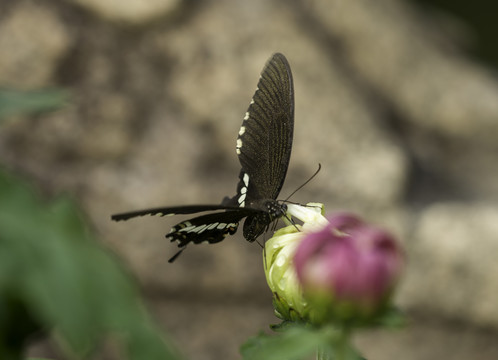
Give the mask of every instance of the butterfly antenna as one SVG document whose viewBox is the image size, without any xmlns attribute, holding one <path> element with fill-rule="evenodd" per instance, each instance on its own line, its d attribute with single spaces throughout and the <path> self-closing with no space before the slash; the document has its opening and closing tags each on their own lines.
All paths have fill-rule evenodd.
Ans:
<svg viewBox="0 0 498 360">
<path fill-rule="evenodd" d="M 286 202 L 287 202 L 289 198 L 290 198 L 297 192 L 305 186 L 320 172 L 321 168 L 321 164 L 319 162 L 318 167 L 318 168 L 314 174 L 307 180 L 295 190 L 283 201 Z"/>
<path fill-rule="evenodd" d="M 168 260 L 169 263 L 173 263 L 186 248 L 186 246 L 183 246 L 179 251 Z"/>
</svg>

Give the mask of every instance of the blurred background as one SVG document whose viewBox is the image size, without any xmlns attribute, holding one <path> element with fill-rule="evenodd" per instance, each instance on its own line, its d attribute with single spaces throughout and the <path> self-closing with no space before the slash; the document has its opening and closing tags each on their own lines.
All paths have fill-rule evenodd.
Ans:
<svg viewBox="0 0 498 360">
<path fill-rule="evenodd" d="M 0 165 L 31 179 L 46 196 L 68 193 L 80 204 L 103 243 L 120 257 L 137 280 L 156 321 L 192 360 L 238 358 L 238 346 L 250 336 L 278 321 L 272 314 L 271 295 L 264 280 L 261 247 L 246 242 L 240 233 L 216 245 L 190 246 L 173 265 L 166 262 L 177 250 L 163 237 L 179 218 L 141 218 L 118 223 L 109 221 L 112 213 L 157 206 L 218 202 L 235 193 L 240 168 L 235 152 L 236 136 L 264 64 L 271 54 L 278 51 L 287 56 L 293 70 L 296 104 L 293 154 L 281 198 L 285 198 L 322 164 L 321 174 L 291 199 L 298 202 L 322 201 L 328 211 L 351 210 L 396 234 L 405 245 L 409 263 L 396 303 L 408 313 L 409 325 L 402 331 L 366 333 L 356 340 L 368 359 L 498 358 L 498 305 L 498 261 L 498 156 L 497 6 L 489 2 L 380 0 L 374 1 L 306 0 L 200 1 L 190 0 L 0 0 L 0 88 L 19 90 L 58 88 L 69 92 L 69 104 L 57 111 L 29 117 L 13 116 L 0 127 Z M 58 350 L 50 338 L 32 344 L 31 356 L 54 356 Z"/>
</svg>

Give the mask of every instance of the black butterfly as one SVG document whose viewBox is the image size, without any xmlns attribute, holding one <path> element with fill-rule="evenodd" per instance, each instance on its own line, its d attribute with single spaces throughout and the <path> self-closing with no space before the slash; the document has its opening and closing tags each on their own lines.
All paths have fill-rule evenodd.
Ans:
<svg viewBox="0 0 498 360">
<path fill-rule="evenodd" d="M 293 137 L 294 115 L 294 97 L 292 76 L 290 66 L 283 54 L 276 53 L 267 62 L 262 72 L 255 92 L 240 128 L 236 144 L 236 152 L 242 167 L 239 178 L 236 195 L 231 198 L 225 197 L 220 205 L 195 205 L 147 209 L 112 215 L 112 219 L 118 221 L 145 215 L 154 215 L 165 216 L 179 214 L 189 214 L 206 211 L 221 211 L 200 216 L 181 222 L 173 227 L 166 237 L 177 242 L 181 250 L 170 259 L 170 263 L 183 251 L 188 243 L 192 242 L 196 244 L 203 242 L 216 243 L 223 240 L 228 234 L 232 235 L 236 232 L 240 221 L 244 218 L 243 234 L 246 240 L 252 242 L 270 227 L 271 223 L 284 215 L 287 209 L 286 205 L 275 201 L 284 183 L 290 157 Z"/>
</svg>

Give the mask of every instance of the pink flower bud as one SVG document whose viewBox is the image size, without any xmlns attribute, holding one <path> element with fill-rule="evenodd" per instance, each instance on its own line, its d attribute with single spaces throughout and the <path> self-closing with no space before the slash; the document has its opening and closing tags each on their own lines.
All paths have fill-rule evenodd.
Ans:
<svg viewBox="0 0 498 360">
<path fill-rule="evenodd" d="M 404 261 L 402 252 L 396 240 L 389 234 L 382 230 L 366 224 L 353 215 L 343 213 L 329 218 L 329 224 L 317 232 L 310 232 L 302 240 L 296 250 L 294 258 L 294 266 L 305 297 L 313 311 L 313 321 L 318 322 L 326 321 L 330 318 L 339 319 L 368 318 L 378 313 L 384 306 L 391 295 L 402 269 Z"/>
</svg>

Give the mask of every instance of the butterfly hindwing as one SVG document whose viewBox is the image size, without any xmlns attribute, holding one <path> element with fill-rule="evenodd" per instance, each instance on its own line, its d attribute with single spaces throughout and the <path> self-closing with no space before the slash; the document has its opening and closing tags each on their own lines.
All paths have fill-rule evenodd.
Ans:
<svg viewBox="0 0 498 360">
<path fill-rule="evenodd" d="M 179 247 L 184 247 L 190 242 L 197 244 L 205 242 L 212 243 L 216 243 L 221 241 L 228 235 L 234 234 L 237 230 L 240 220 L 252 213 L 265 213 L 248 209 L 238 209 L 236 210 L 228 210 L 224 212 L 218 212 L 200 216 L 181 222 L 173 227 L 166 237 L 172 241 L 176 241 Z"/>
</svg>

